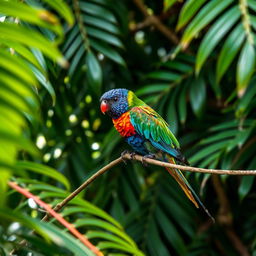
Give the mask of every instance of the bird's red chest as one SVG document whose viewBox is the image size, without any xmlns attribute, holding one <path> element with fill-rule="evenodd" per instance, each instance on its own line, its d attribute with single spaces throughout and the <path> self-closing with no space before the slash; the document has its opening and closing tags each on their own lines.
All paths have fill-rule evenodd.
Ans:
<svg viewBox="0 0 256 256">
<path fill-rule="evenodd" d="M 126 137 L 128 137 L 136 134 L 136 132 L 133 126 L 130 121 L 130 116 L 128 112 L 127 112 L 123 114 L 117 119 L 112 119 L 114 126 L 118 132 L 119 132 L 121 136 Z"/>
</svg>

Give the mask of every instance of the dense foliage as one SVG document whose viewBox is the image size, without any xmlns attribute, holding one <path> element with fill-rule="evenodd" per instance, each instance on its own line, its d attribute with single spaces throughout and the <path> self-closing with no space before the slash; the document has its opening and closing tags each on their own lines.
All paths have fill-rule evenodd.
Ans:
<svg viewBox="0 0 256 256">
<path fill-rule="evenodd" d="M 25 255 L 29 252 L 37 255 L 71 255 L 93 255 L 91 251 L 73 237 L 57 222 L 43 223 L 39 221 L 45 214 L 36 204 L 8 187 L 8 180 L 13 180 L 51 205 L 55 205 L 96 171 L 121 154 L 127 147 L 112 127 L 111 120 L 99 112 L 99 96 L 107 90 L 120 87 L 130 89 L 158 111 L 168 122 L 180 142 L 183 152 L 193 166 L 224 169 L 256 169 L 256 112 L 256 76 L 255 72 L 256 46 L 256 2 L 252 0 L 188 0 L 184 1 L 170 0 L 159 1 L 147 0 L 120 1 L 108 0 L 74 0 L 65 2 L 60 0 L 27 0 L 23 1 L 1 0 L 0 5 L 0 143 L 0 255 L 6 255 L 14 248 L 18 247 L 18 255 Z M 256 255 L 256 193 L 254 176 L 212 176 L 204 174 L 186 174 L 189 181 L 216 219 L 214 225 L 202 210 L 197 210 L 185 197 L 182 191 L 164 169 L 130 162 L 116 166 L 101 176 L 63 210 L 61 214 L 84 234 L 106 255 L 231 255 Z M 30 242 L 20 249 L 19 242 L 24 238 Z M 39 235 L 27 232 L 34 229 Z"/>
</svg>

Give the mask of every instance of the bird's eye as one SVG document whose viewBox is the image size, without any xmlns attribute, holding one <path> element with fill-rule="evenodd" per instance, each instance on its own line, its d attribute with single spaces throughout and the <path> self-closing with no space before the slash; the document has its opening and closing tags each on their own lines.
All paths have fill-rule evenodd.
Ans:
<svg viewBox="0 0 256 256">
<path fill-rule="evenodd" d="M 116 97 L 115 96 L 113 100 L 115 101 L 118 101 L 118 98 Z"/>
</svg>

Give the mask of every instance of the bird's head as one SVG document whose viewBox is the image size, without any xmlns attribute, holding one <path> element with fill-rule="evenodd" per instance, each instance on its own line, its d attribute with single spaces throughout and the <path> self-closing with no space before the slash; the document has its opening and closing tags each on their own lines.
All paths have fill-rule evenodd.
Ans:
<svg viewBox="0 0 256 256">
<path fill-rule="evenodd" d="M 101 111 L 103 114 L 107 113 L 111 118 L 116 119 L 120 117 L 121 115 L 129 110 L 128 93 L 131 92 L 126 89 L 115 89 L 108 91 L 103 94 L 100 99 L 100 107 Z"/>
</svg>

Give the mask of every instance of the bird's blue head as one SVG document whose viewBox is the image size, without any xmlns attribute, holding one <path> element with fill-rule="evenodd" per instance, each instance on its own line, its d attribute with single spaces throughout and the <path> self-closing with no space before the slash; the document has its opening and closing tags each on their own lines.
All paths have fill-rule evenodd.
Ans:
<svg viewBox="0 0 256 256">
<path fill-rule="evenodd" d="M 129 108 L 128 101 L 128 92 L 130 92 L 126 89 L 115 89 L 108 91 L 103 94 L 100 99 L 101 104 L 100 107 L 103 114 L 107 113 L 111 118 L 116 119 L 120 117 L 123 113 L 127 112 Z"/>
</svg>

